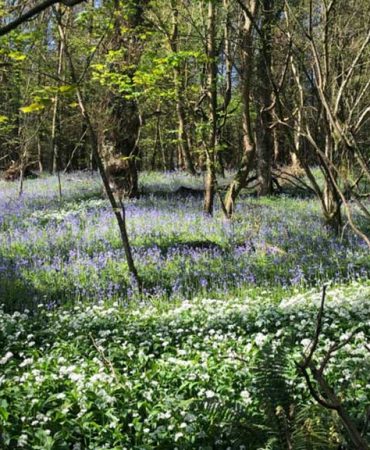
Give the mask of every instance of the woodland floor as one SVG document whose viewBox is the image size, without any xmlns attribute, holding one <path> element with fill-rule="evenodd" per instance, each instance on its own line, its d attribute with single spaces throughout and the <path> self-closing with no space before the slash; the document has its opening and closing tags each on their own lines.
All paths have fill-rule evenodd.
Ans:
<svg viewBox="0 0 370 450">
<path fill-rule="evenodd" d="M 314 336 L 322 288 L 328 283 L 328 296 L 317 354 L 322 356 L 334 342 L 343 342 L 353 330 L 355 336 L 334 355 L 325 372 L 329 383 L 338 392 L 357 427 L 362 429 L 370 397 L 370 354 L 366 345 L 370 338 L 370 257 L 366 245 L 346 228 L 340 237 L 335 237 L 323 225 L 317 200 L 289 188 L 279 196 L 259 199 L 245 194 L 239 201 L 233 221 L 226 221 L 218 208 L 213 218 L 202 215 L 202 197 L 178 188 L 201 189 L 203 180 L 176 173 L 144 173 L 141 177 L 142 198 L 127 203 L 128 230 L 137 267 L 144 282 L 144 296 L 140 297 L 128 274 L 116 224 L 97 175 L 78 173 L 62 175 L 63 198 L 59 201 L 56 177 L 46 177 L 26 181 L 23 195 L 18 199 L 17 184 L 0 181 L 0 448 L 53 449 L 286 449 L 289 441 L 296 450 L 349 448 L 345 431 L 335 412 L 328 411 L 314 402 L 296 366 Z"/>
</svg>

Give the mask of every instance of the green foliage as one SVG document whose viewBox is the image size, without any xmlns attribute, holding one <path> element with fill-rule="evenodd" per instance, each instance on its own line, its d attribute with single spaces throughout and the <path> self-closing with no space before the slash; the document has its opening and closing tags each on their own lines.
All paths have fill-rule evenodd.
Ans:
<svg viewBox="0 0 370 450">
<path fill-rule="evenodd" d="M 21 107 L 20 110 L 21 111 L 26 114 L 36 112 L 43 111 L 41 110 L 45 109 L 45 105 L 49 103 L 50 102 L 44 99 L 39 99 L 44 101 L 42 102 L 44 103 L 36 103 L 36 102 L 24 107 Z"/>
<path fill-rule="evenodd" d="M 23 444 L 25 448 L 61 449 L 77 443 L 89 449 L 102 447 L 136 449 L 173 448 L 177 446 L 182 449 L 239 448 L 284 450 L 289 436 L 294 449 L 316 450 L 337 448 L 340 443 L 345 443 L 345 434 L 335 416 L 312 404 L 305 385 L 293 368 L 304 348 L 305 340 L 312 338 L 320 292 L 286 299 L 278 306 L 266 295 L 254 299 L 250 297 L 220 300 L 202 299 L 177 304 L 133 305 L 129 308 L 114 304 L 88 306 L 82 304 L 71 309 L 64 308 L 48 312 L 42 306 L 36 315 L 1 313 L 0 332 L 2 374 L 0 378 L 0 417 L 4 450 Z M 357 321 L 368 321 L 370 312 L 369 286 L 355 284 L 330 290 L 325 323 L 335 326 L 336 339 L 348 332 Z M 364 345 L 369 334 L 359 333 L 341 356 L 330 365 L 328 374 L 337 391 L 347 399 L 362 386 L 366 386 L 370 360 Z M 318 352 L 324 352 L 333 337 L 331 328 L 325 326 Z M 360 404 L 370 400 L 367 392 L 364 399 L 345 403 L 354 416 Z M 352 360 L 362 357 L 362 363 L 355 372 L 351 371 Z"/>
<path fill-rule="evenodd" d="M 175 93 L 171 73 L 172 69 L 178 67 L 184 63 L 194 61 L 200 62 L 205 59 L 202 53 L 194 51 L 181 51 L 169 54 L 165 57 L 157 57 L 153 54 L 151 58 L 144 58 L 139 67 L 135 69 L 133 75 L 129 74 L 131 67 L 124 67 L 120 70 L 112 70 L 123 58 L 125 50 L 121 49 L 119 50 L 110 50 L 105 57 L 105 63 L 96 63 L 92 65 L 93 71 L 93 80 L 98 81 L 101 85 L 125 95 L 126 98 L 138 98 L 144 95 L 146 100 L 150 97 L 171 100 L 175 100 Z"/>
<path fill-rule="evenodd" d="M 8 53 L 8 57 L 13 60 L 16 61 L 24 61 L 27 57 L 27 55 L 21 52 L 17 51 L 12 51 Z"/>
<path fill-rule="evenodd" d="M 8 310 L 27 310 L 22 313 L 0 313 L 0 422 L 5 450 L 16 448 L 67 449 L 78 444 L 83 448 L 152 449 L 215 449 L 237 448 L 285 450 L 289 441 L 294 448 L 307 450 L 334 449 L 346 444 L 346 435 L 338 418 L 315 405 L 295 367 L 313 334 L 323 276 L 331 277 L 340 270 L 353 280 L 359 269 L 350 269 L 351 262 L 366 267 L 366 257 L 356 241 L 342 248 L 317 223 L 318 206 L 312 201 L 299 201 L 286 198 L 246 199 L 232 224 L 217 215 L 211 220 L 196 212 L 197 202 L 188 198 L 177 199 L 173 192 L 180 186 L 201 187 L 202 179 L 181 174 L 144 173 L 142 179 L 143 198 L 127 206 L 133 249 L 140 252 L 139 267 L 147 289 L 144 297 L 137 297 L 128 275 L 127 266 L 122 256 L 120 239 L 105 199 L 99 197 L 101 187 L 97 178 L 81 174 L 62 176 L 64 198 L 62 202 L 57 198 L 57 179 L 48 177 L 27 181 L 23 198 L 8 202 L 16 194 L 17 184 L 0 184 L 5 214 L 1 217 L 0 248 L 0 295 Z M 363 324 L 349 345 L 342 349 L 328 367 L 325 376 L 345 402 L 345 406 L 360 429 L 364 423 L 360 412 L 370 400 L 367 387 L 370 361 L 365 345 L 369 335 L 370 305 L 369 284 L 363 274 L 360 280 L 344 284 L 344 274 L 328 292 L 328 303 L 317 357 L 321 358 L 332 343 L 343 339 L 359 324 Z M 275 274 L 300 280 L 311 275 L 314 289 L 310 291 L 308 281 L 294 281 L 295 287 L 277 286 Z M 258 286 L 243 276 L 246 260 L 260 281 Z M 254 250 L 248 253 L 243 246 L 233 254 L 246 239 L 254 242 Z M 301 259 L 300 252 L 304 253 L 302 272 L 289 274 Z M 240 273 L 242 281 L 238 288 L 235 281 Z M 312 260 L 307 249 L 314 250 L 316 256 Z"/>
<path fill-rule="evenodd" d="M 43 111 L 46 107 L 52 104 L 56 95 L 61 96 L 67 98 L 73 98 L 75 93 L 75 86 L 71 85 L 63 85 L 59 86 L 50 86 L 38 87 L 32 94 L 32 98 L 33 102 L 29 105 L 21 107 L 20 111 L 26 114 Z"/>
</svg>

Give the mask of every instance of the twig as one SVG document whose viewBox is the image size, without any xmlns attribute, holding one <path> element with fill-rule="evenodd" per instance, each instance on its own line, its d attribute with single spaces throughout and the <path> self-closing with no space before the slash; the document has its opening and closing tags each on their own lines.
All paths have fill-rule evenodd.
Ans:
<svg viewBox="0 0 370 450">
<path fill-rule="evenodd" d="M 114 367 L 111 361 L 105 356 L 104 349 L 100 346 L 98 345 L 91 332 L 90 331 L 89 336 L 90 338 L 94 347 L 100 355 L 101 359 L 104 364 L 110 371 L 112 375 L 117 383 L 120 383 Z"/>
<path fill-rule="evenodd" d="M 358 328 L 352 332 L 343 342 L 334 344 L 330 347 L 322 361 L 318 370 L 320 374 L 322 374 L 326 366 L 334 354 L 336 352 L 341 349 L 351 341 L 354 336 L 359 330 L 359 328 Z"/>
<path fill-rule="evenodd" d="M 310 365 L 313 356 L 318 344 L 321 331 L 322 327 L 322 320 L 324 312 L 325 301 L 326 297 L 326 293 L 327 285 L 324 285 L 323 288 L 320 307 L 317 317 L 317 323 L 315 335 L 309 354 L 306 357 L 304 361 L 300 365 L 302 369 L 307 369 Z"/>
<path fill-rule="evenodd" d="M 308 389 L 312 397 L 322 406 L 328 409 L 335 410 L 337 409 L 337 405 L 331 404 L 329 403 L 320 396 L 315 390 L 311 381 L 310 377 L 306 368 L 304 368 L 298 364 L 297 363 L 297 367 L 300 369 L 303 376 L 304 377 L 307 384 Z"/>
</svg>

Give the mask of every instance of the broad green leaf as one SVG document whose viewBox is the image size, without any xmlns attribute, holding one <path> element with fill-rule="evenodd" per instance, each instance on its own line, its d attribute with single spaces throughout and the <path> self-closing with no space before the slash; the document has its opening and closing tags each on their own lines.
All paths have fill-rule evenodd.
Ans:
<svg viewBox="0 0 370 450">
<path fill-rule="evenodd" d="M 37 112 L 43 110 L 45 107 L 46 106 L 39 103 L 33 103 L 29 105 L 24 107 L 20 107 L 20 111 L 26 114 L 29 113 Z"/>
<path fill-rule="evenodd" d="M 18 51 L 13 51 L 8 54 L 9 58 L 13 59 L 15 61 L 22 61 L 26 59 L 27 57 L 28 56 L 23 53 Z"/>
<path fill-rule="evenodd" d="M 75 90 L 75 87 L 71 85 L 64 85 L 59 87 L 59 92 L 63 93 L 67 93 L 72 92 Z"/>
<path fill-rule="evenodd" d="M 8 408 L 8 402 L 5 400 L 1 400 L 0 405 L 0 417 L 1 417 L 6 421 L 8 420 L 9 414 L 7 410 Z"/>
</svg>

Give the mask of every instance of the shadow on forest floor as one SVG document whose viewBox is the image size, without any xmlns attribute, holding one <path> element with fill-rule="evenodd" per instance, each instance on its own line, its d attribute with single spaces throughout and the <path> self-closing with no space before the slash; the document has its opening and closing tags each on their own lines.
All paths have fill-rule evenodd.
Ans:
<svg viewBox="0 0 370 450">
<path fill-rule="evenodd" d="M 22 312 L 26 310 L 35 312 L 40 305 L 49 309 L 62 304 L 66 298 L 66 291 L 60 286 L 55 285 L 51 291 L 49 286 L 46 290 L 36 286 L 32 281 L 26 278 L 22 272 L 21 266 L 22 260 L 9 259 L 0 254 L 0 307 L 7 313 L 14 313 L 16 310 Z"/>
</svg>

